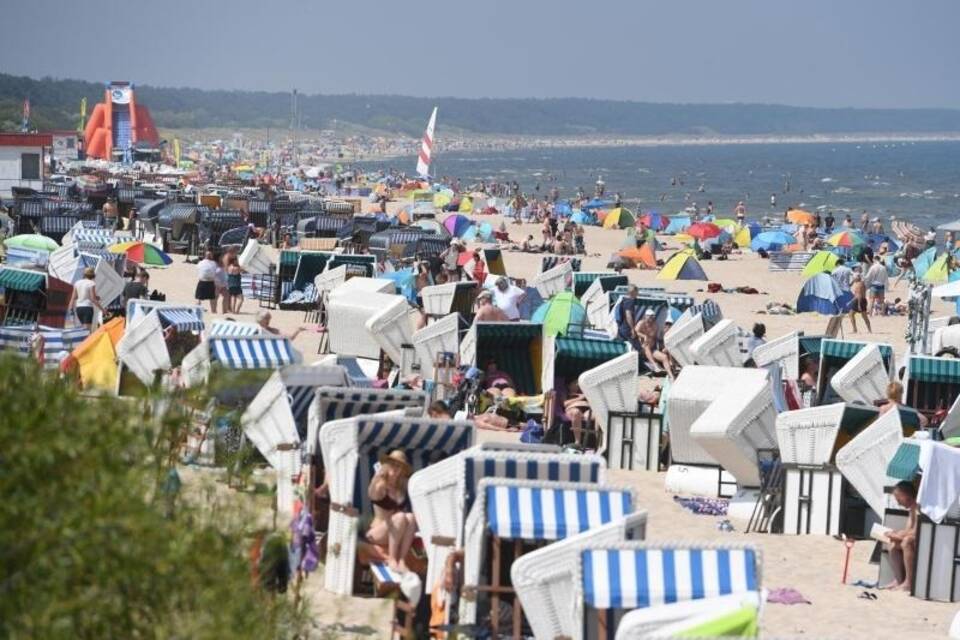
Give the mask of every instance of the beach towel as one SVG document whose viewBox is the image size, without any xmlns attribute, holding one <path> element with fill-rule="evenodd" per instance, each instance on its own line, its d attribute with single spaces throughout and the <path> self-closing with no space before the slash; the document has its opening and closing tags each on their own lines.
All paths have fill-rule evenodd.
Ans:
<svg viewBox="0 0 960 640">
<path fill-rule="evenodd" d="M 767 600 L 768 603 L 792 605 L 795 604 L 813 604 L 809 600 L 804 597 L 800 592 L 792 588 L 778 588 L 770 590 Z"/>
<path fill-rule="evenodd" d="M 727 515 L 729 501 L 725 499 L 698 497 L 688 497 L 674 496 L 674 501 L 682 507 L 698 515 L 702 515 L 723 516 Z"/>
</svg>

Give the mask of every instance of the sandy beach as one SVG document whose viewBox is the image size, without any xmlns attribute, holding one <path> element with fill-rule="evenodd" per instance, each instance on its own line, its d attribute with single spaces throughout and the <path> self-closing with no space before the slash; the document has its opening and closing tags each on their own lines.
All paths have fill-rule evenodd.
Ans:
<svg viewBox="0 0 960 640">
<path fill-rule="evenodd" d="M 750 541 L 763 551 L 763 585 L 769 588 L 793 587 L 812 603 L 793 605 L 767 604 L 761 625 L 766 638 L 883 638 L 918 639 L 944 636 L 956 609 L 955 605 L 922 601 L 902 592 L 879 591 L 877 601 L 858 598 L 863 589 L 841 584 L 844 543 L 828 537 L 748 534 L 720 531 L 715 527 L 720 518 L 693 515 L 680 508 L 664 488 L 664 473 L 612 471 L 610 480 L 637 488 L 640 506 L 648 511 L 648 540 Z M 724 315 L 748 330 L 754 322 L 765 322 L 769 339 L 794 330 L 822 334 L 828 318 L 813 314 L 787 316 L 763 314 L 768 302 L 794 303 L 804 278 L 798 273 L 769 273 L 767 262 L 750 252 L 733 255 L 728 262 L 708 261 L 701 263 L 711 282 L 721 282 L 724 287 L 751 286 L 762 292 L 755 295 L 718 293 L 709 296 L 722 307 Z M 335 596 L 323 591 L 320 573 L 310 576 L 305 589 L 318 626 L 334 637 L 387 637 L 391 610 L 387 601 Z M 178 255 L 170 268 L 151 270 L 151 285 L 167 294 L 169 302 L 191 302 L 195 281 L 195 268 Z M 587 226 L 584 270 L 603 270 L 610 254 L 618 249 L 624 233 Z M 872 334 L 861 331 L 856 338 L 893 344 L 899 363 L 903 361 L 905 317 L 874 317 Z M 663 286 L 690 294 L 700 301 L 706 298 L 704 281 L 657 281 L 655 270 L 627 270 L 631 283 Z M 877 567 L 867 563 L 874 544 L 865 540 L 854 545 L 849 581 L 876 582 Z M 504 252 L 508 274 L 530 280 L 539 268 L 541 255 Z M 294 341 L 307 363 L 315 361 L 319 339 L 315 332 L 304 331 Z M 303 312 L 272 311 L 274 325 L 287 333 L 303 323 Z M 512 238 L 539 237 L 539 225 L 507 225 Z M 479 440 L 518 438 L 515 434 L 479 431 Z M 238 319 L 250 320 L 257 310 L 257 301 L 247 301 Z M 935 299 L 933 317 L 951 312 L 947 305 Z M 906 282 L 901 282 L 889 295 L 906 299 Z M 500 218 L 486 215 L 483 220 L 498 225 Z M 677 242 L 665 236 L 666 246 L 676 248 Z M 848 322 L 844 322 L 846 337 L 852 337 Z"/>
</svg>

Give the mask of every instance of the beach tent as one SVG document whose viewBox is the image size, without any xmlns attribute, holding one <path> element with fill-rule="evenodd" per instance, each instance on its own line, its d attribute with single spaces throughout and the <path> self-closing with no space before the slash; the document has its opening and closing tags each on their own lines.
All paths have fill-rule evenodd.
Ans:
<svg viewBox="0 0 960 640">
<path fill-rule="evenodd" d="M 473 202 L 471 198 L 467 196 L 462 196 L 460 199 L 459 205 L 457 210 L 462 213 L 471 213 L 473 210 Z"/>
<path fill-rule="evenodd" d="M 554 204 L 553 209 L 553 214 L 563 217 L 568 217 L 572 215 L 573 211 L 572 207 L 569 201 L 564 200 L 560 200 Z"/>
<path fill-rule="evenodd" d="M 627 209 L 622 207 L 617 207 L 609 211 L 603 219 L 603 228 L 607 229 L 614 228 L 629 228 L 635 226 L 635 217 L 633 213 Z"/>
<path fill-rule="evenodd" d="M 678 253 L 671 257 L 664 265 L 658 274 L 656 279 L 675 280 L 708 280 L 707 276 L 696 258 L 687 253 Z"/>
<path fill-rule="evenodd" d="M 719 236 L 721 232 L 721 228 L 714 224 L 709 222 L 700 222 L 690 225 L 685 231 L 686 235 L 699 240 L 703 240 L 714 237 Z"/>
<path fill-rule="evenodd" d="M 646 242 L 639 247 L 630 247 L 619 251 L 618 256 L 625 258 L 633 262 L 635 266 L 653 269 L 657 267 L 656 258 L 651 242 Z"/>
<path fill-rule="evenodd" d="M 916 277 L 921 280 L 923 279 L 928 269 L 929 269 L 936 259 L 937 247 L 930 247 L 924 251 L 914 259 L 912 263 Z"/>
<path fill-rule="evenodd" d="M 531 318 L 532 322 L 543 324 L 544 335 L 548 336 L 567 335 L 578 335 L 582 333 L 586 320 L 586 316 L 584 308 L 576 298 L 572 291 L 564 291 L 555 295 L 536 309 Z"/>
<path fill-rule="evenodd" d="M 664 231 L 669 234 L 675 234 L 684 231 L 691 223 L 691 217 L 684 215 L 675 215 L 669 217 L 669 223 Z"/>
<path fill-rule="evenodd" d="M 752 236 L 750 228 L 747 226 L 735 230 L 733 241 L 739 248 L 748 248 L 751 244 Z"/>
<path fill-rule="evenodd" d="M 100 326 L 82 342 L 74 348 L 69 357 L 60 364 L 64 370 L 76 365 L 79 371 L 82 386 L 86 389 L 94 388 L 112 392 L 116 390 L 118 369 L 116 359 L 116 347 L 125 332 L 125 319 L 117 317 Z"/>
<path fill-rule="evenodd" d="M 657 231 L 661 231 L 667 228 L 671 222 L 670 219 L 654 211 L 652 211 L 640 217 L 640 221 L 649 229 L 653 229 Z"/>
<path fill-rule="evenodd" d="M 818 251 L 810 260 L 804 268 L 802 274 L 804 277 L 810 277 L 828 271 L 832 271 L 836 265 L 838 258 L 837 254 L 827 251 Z"/>
<path fill-rule="evenodd" d="M 800 292 L 796 306 L 797 312 L 815 312 L 825 315 L 841 315 L 847 311 L 853 298 L 852 294 L 848 291 L 843 291 L 838 284 L 829 274 L 820 273 L 807 280 Z"/>
<path fill-rule="evenodd" d="M 447 231 L 450 234 L 454 236 L 460 236 L 466 232 L 473 223 L 465 216 L 457 214 L 453 214 L 445 218 L 443 222 L 443 226 Z"/>
<path fill-rule="evenodd" d="M 929 267 L 925 272 L 921 279 L 924 282 L 934 284 L 941 284 L 949 281 L 951 272 L 949 266 L 951 257 L 949 253 L 944 253 L 937 258 Z"/>
<path fill-rule="evenodd" d="M 713 220 L 713 224 L 723 229 L 728 229 L 732 234 L 736 228 L 740 226 L 740 223 L 732 219 L 726 218 L 724 219 L 717 219 Z"/>
<path fill-rule="evenodd" d="M 765 251 L 780 251 L 796 242 L 796 238 L 788 233 L 781 231 L 768 231 L 757 234 L 750 242 L 750 248 L 754 251 L 764 250 Z"/>
<path fill-rule="evenodd" d="M 578 210 L 573 212 L 570 218 L 571 221 L 577 224 L 586 225 L 597 225 L 597 218 L 589 212 L 586 212 L 582 210 Z"/>
</svg>

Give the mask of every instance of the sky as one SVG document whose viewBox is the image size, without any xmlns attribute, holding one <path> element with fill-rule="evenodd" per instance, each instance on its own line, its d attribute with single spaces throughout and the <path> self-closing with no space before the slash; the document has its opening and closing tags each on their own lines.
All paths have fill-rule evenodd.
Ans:
<svg viewBox="0 0 960 640">
<path fill-rule="evenodd" d="M 960 107 L 960 85 L 955 74 L 960 62 L 960 0 L 941 0 L 474 0 L 356 1 L 343 0 L 0 0 L 6 27 L 0 41 L 0 71 L 20 75 L 105 81 L 124 80 L 159 86 L 285 91 L 471 97 L 587 97 L 655 102 L 711 103 L 750 102 L 836 107 Z"/>
</svg>

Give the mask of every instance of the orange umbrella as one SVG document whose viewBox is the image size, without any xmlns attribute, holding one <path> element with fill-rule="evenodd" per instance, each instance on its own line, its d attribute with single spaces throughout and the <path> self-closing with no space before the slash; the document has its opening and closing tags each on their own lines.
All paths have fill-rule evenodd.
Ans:
<svg viewBox="0 0 960 640">
<path fill-rule="evenodd" d="M 801 209 L 790 209 L 787 213 L 787 220 L 795 224 L 802 225 L 804 224 L 811 225 L 815 224 L 815 215 L 809 212 Z"/>
<path fill-rule="evenodd" d="M 642 265 L 647 268 L 654 269 L 657 267 L 654 253 L 649 243 L 645 243 L 639 247 L 631 247 L 618 251 L 618 256 L 631 260 L 638 266 Z"/>
</svg>

